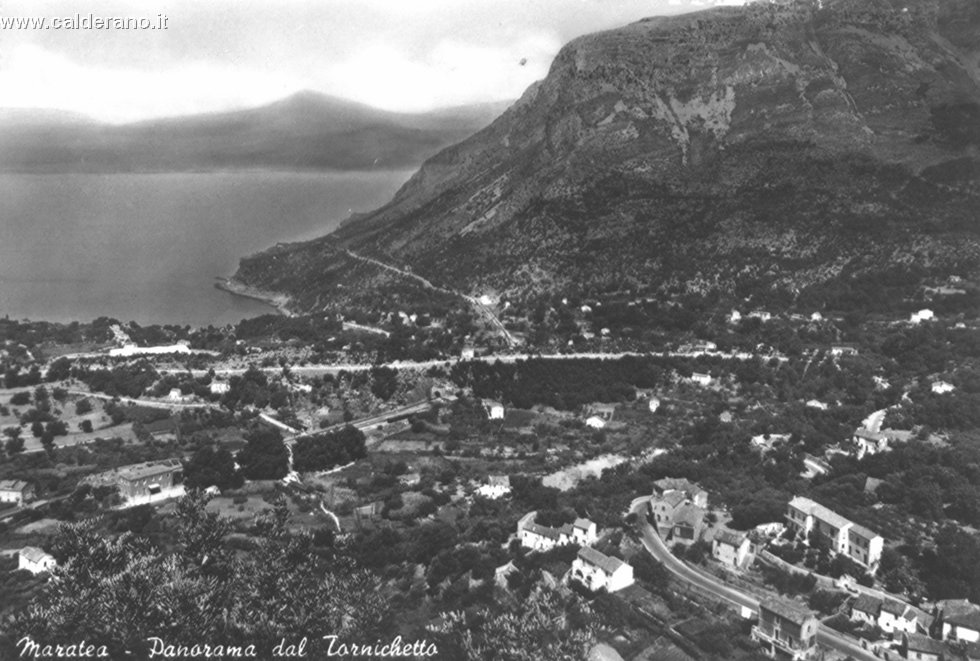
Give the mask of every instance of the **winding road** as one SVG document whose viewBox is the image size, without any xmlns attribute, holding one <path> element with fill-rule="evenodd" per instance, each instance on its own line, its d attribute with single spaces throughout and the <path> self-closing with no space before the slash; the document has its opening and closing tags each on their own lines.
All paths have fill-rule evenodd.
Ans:
<svg viewBox="0 0 980 661">
<path fill-rule="evenodd" d="M 744 593 L 729 586 L 717 578 L 694 568 L 681 561 L 672 554 L 647 519 L 646 514 L 648 498 L 634 500 L 631 511 L 636 514 L 637 527 L 643 544 L 647 551 L 678 579 L 716 596 L 737 607 L 745 607 L 757 613 L 759 608 L 759 601 L 755 596 Z M 881 661 L 876 656 L 851 639 L 832 629 L 821 624 L 817 633 L 817 640 L 820 645 L 852 657 L 858 661 Z"/>
</svg>

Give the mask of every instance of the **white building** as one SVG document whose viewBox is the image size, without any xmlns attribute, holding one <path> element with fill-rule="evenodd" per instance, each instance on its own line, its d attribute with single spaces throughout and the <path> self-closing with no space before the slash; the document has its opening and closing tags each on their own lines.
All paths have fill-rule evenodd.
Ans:
<svg viewBox="0 0 980 661">
<path fill-rule="evenodd" d="M 712 544 L 712 556 L 724 565 L 735 568 L 742 568 L 746 565 L 750 552 L 750 541 L 746 536 L 727 530 L 720 530 L 714 537 Z"/>
<path fill-rule="evenodd" d="M 930 321 L 936 319 L 933 311 L 929 309 L 924 309 L 912 314 L 910 318 L 910 324 L 918 324 L 925 321 Z"/>
<path fill-rule="evenodd" d="M 511 486 L 509 476 L 504 475 L 502 476 L 489 476 L 486 484 L 484 484 L 477 488 L 477 493 L 481 496 L 490 499 L 497 499 L 502 497 L 511 493 Z"/>
<path fill-rule="evenodd" d="M 219 395 L 228 393 L 230 390 L 230 383 L 224 382 L 212 381 L 210 385 L 210 392 L 213 394 Z"/>
<path fill-rule="evenodd" d="M 41 549 L 29 546 L 20 550 L 18 556 L 18 569 L 23 569 L 35 574 L 52 571 L 57 565 L 55 558 Z"/>
<path fill-rule="evenodd" d="M 650 397 L 648 403 L 648 408 L 651 413 L 655 413 L 659 408 L 662 402 L 658 398 L 654 397 Z"/>
<path fill-rule="evenodd" d="M 502 403 L 491 400 L 483 400 L 482 404 L 490 420 L 502 420 L 505 416 L 505 409 Z"/>
<path fill-rule="evenodd" d="M 589 416 L 585 421 L 585 425 L 591 428 L 598 429 L 603 429 L 606 425 L 606 421 L 598 416 Z"/>
<path fill-rule="evenodd" d="M 20 480 L 0 480 L 0 503 L 14 503 L 18 506 L 22 506 L 34 498 L 34 488 L 30 483 Z"/>
<path fill-rule="evenodd" d="M 829 541 L 831 549 L 836 553 L 844 555 L 869 568 L 872 573 L 877 569 L 883 549 L 883 538 L 875 532 L 854 523 L 825 507 L 807 498 L 795 497 L 789 502 L 786 517 L 790 526 L 806 540 L 812 531 L 816 531 Z"/>
<path fill-rule="evenodd" d="M 980 642 L 980 607 L 966 600 L 947 600 L 938 604 L 942 613 L 942 639 L 949 641 L 972 643 Z"/>
<path fill-rule="evenodd" d="M 737 310 L 733 309 L 730 314 L 728 318 L 729 323 L 735 324 L 741 321 L 742 317 L 741 313 Z"/>
<path fill-rule="evenodd" d="M 603 590 L 607 592 L 616 592 L 634 583 L 633 570 L 632 566 L 616 558 L 608 556 L 590 547 L 584 547 L 579 550 L 576 558 L 573 562 L 570 576 L 581 583 L 592 592 Z"/>
<path fill-rule="evenodd" d="M 931 384 L 931 391 L 936 394 L 943 394 L 954 391 L 956 387 L 952 384 L 944 381 L 936 381 Z"/>
<path fill-rule="evenodd" d="M 173 345 L 163 346 L 141 347 L 134 344 L 127 344 L 120 348 L 109 349 L 109 357 L 129 357 L 143 355 L 188 354 L 192 352 L 186 343 L 180 343 Z"/>
<path fill-rule="evenodd" d="M 695 372 L 690 376 L 690 381 L 704 387 L 710 386 L 712 378 L 709 374 Z"/>
<path fill-rule="evenodd" d="M 595 543 L 598 539 L 597 530 L 597 525 L 591 520 L 578 517 L 572 525 L 571 534 L 571 538 L 573 542 L 582 546 L 588 546 Z"/>
</svg>

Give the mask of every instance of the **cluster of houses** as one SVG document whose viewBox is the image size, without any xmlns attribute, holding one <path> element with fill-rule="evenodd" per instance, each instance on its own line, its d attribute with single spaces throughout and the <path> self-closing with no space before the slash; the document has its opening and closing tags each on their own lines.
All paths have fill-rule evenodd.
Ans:
<svg viewBox="0 0 980 661">
<path fill-rule="evenodd" d="M 906 603 L 888 599 L 882 599 L 869 594 L 860 594 L 851 606 L 851 620 L 880 628 L 884 632 L 893 636 L 904 633 L 912 634 L 917 633 L 918 625 L 918 618 L 914 609 Z"/>
<path fill-rule="evenodd" d="M 597 524 L 588 519 L 578 518 L 571 524 L 566 524 L 558 528 L 541 525 L 535 522 L 537 512 L 530 512 L 520 519 L 517 525 L 518 538 L 522 546 L 533 551 L 547 551 L 563 545 L 578 544 L 580 548 L 569 572 L 569 578 L 576 580 L 592 591 L 616 592 L 634 583 L 633 567 L 618 558 L 606 555 L 590 546 L 598 540 Z"/>
<path fill-rule="evenodd" d="M 649 504 L 652 521 L 659 535 L 664 539 L 679 543 L 690 544 L 699 539 L 703 531 L 708 495 L 705 490 L 684 478 L 664 478 L 654 482 L 653 492 Z"/>
<path fill-rule="evenodd" d="M 854 523 L 842 516 L 808 498 L 794 497 L 788 505 L 786 516 L 790 529 L 795 531 L 804 541 L 808 541 L 811 533 L 816 532 L 827 540 L 835 553 L 846 556 L 867 568 L 872 574 L 876 571 L 881 558 L 884 540 L 881 536 L 867 528 Z"/>
</svg>

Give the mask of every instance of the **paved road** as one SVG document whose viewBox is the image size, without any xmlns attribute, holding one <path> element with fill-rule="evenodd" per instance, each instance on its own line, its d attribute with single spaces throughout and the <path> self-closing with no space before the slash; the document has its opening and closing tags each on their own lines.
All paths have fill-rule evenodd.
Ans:
<svg viewBox="0 0 980 661">
<path fill-rule="evenodd" d="M 694 585 L 729 602 L 734 605 L 746 607 L 758 613 L 759 601 L 756 597 L 741 592 L 725 584 L 714 576 L 698 571 L 673 556 L 646 518 L 647 499 L 634 501 L 632 511 L 636 514 L 641 539 L 647 551 L 673 574 L 683 581 Z M 818 644 L 850 656 L 859 661 L 877 661 L 877 657 L 834 630 L 821 625 L 817 633 Z"/>
</svg>

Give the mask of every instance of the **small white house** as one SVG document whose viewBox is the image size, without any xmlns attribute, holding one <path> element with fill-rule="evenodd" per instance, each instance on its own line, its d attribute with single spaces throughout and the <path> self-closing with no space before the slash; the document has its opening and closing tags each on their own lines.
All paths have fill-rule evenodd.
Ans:
<svg viewBox="0 0 980 661">
<path fill-rule="evenodd" d="M 606 425 L 606 421 L 602 418 L 598 416 L 589 416 L 585 421 L 585 425 L 591 428 L 598 429 L 603 429 Z"/>
<path fill-rule="evenodd" d="M 763 310 L 755 310 L 748 314 L 749 318 L 755 318 L 761 321 L 766 322 L 771 320 L 772 316 L 770 312 Z"/>
<path fill-rule="evenodd" d="M 712 379 L 710 374 L 695 372 L 690 376 L 690 381 L 703 387 L 706 387 L 710 385 Z"/>
<path fill-rule="evenodd" d="M 572 525 L 571 538 L 573 542 L 582 546 L 588 546 L 595 543 L 598 539 L 597 530 L 597 526 L 592 520 L 581 518 L 577 518 Z"/>
<path fill-rule="evenodd" d="M 505 416 L 505 409 L 502 403 L 491 400 L 483 400 L 483 405 L 489 419 L 492 420 L 502 420 Z"/>
<path fill-rule="evenodd" d="M 730 314 L 728 318 L 729 323 L 735 324 L 741 321 L 742 317 L 741 313 L 737 310 L 733 309 Z"/>
<path fill-rule="evenodd" d="M 944 606 L 943 611 L 942 636 L 944 640 L 969 643 L 975 643 L 980 642 L 980 607 L 968 602 L 963 603 L 947 602 L 951 606 Z"/>
<path fill-rule="evenodd" d="M 41 549 L 29 546 L 21 549 L 18 555 L 18 569 L 23 569 L 29 571 L 33 574 L 38 574 L 52 571 L 57 565 L 55 558 Z"/>
<path fill-rule="evenodd" d="M 585 587 L 593 592 L 603 590 L 611 593 L 622 589 L 634 583 L 633 570 L 632 566 L 616 558 L 608 556 L 590 547 L 584 547 L 579 550 L 576 558 L 573 562 L 570 576 L 582 583 Z"/>
<path fill-rule="evenodd" d="M 811 322 L 818 322 L 823 320 L 823 315 L 819 312 L 813 312 L 810 317 Z"/>
<path fill-rule="evenodd" d="M 511 493 L 511 486 L 509 476 L 503 475 L 501 476 L 489 476 L 486 484 L 484 484 L 477 488 L 477 493 L 481 496 L 490 499 L 497 499 L 502 497 Z"/>
<path fill-rule="evenodd" d="M 34 486 L 27 482 L 22 480 L 0 480 L 0 503 L 14 503 L 18 506 L 22 506 L 34 498 Z"/>
<path fill-rule="evenodd" d="M 952 384 L 945 381 L 936 381 L 931 384 L 931 391 L 936 394 L 945 394 L 951 392 L 955 390 L 955 386 Z"/>
<path fill-rule="evenodd" d="M 184 401 L 184 396 L 179 388 L 174 388 L 169 391 L 167 396 L 167 400 L 171 402 L 180 402 Z"/>
<path fill-rule="evenodd" d="M 648 408 L 651 413 L 655 413 L 659 408 L 662 402 L 658 398 L 654 397 L 650 397 L 648 403 Z"/>
<path fill-rule="evenodd" d="M 712 544 L 712 556 L 724 565 L 735 568 L 743 568 L 748 560 L 751 545 L 747 536 L 738 534 L 728 530 L 721 530 L 714 537 Z"/>
<path fill-rule="evenodd" d="M 230 390 L 230 384 L 226 382 L 212 381 L 210 385 L 210 390 L 211 394 L 220 395 L 228 393 Z"/>
<path fill-rule="evenodd" d="M 923 309 L 912 314 L 910 318 L 910 324 L 918 324 L 925 321 L 931 321 L 935 319 L 935 316 L 933 311 L 929 309 Z"/>
</svg>

